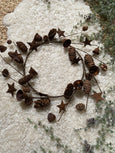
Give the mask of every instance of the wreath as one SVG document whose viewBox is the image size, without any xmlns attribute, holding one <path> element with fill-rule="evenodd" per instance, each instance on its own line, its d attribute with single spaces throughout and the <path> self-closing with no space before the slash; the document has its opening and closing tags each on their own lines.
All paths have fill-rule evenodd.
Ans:
<svg viewBox="0 0 115 153">
<path fill-rule="evenodd" d="M 8 69 L 4 69 L 2 70 L 2 74 L 4 77 L 8 77 L 20 85 L 21 88 L 17 90 L 14 83 L 10 84 L 8 84 L 8 88 L 7 93 L 10 93 L 13 97 L 15 92 L 16 92 L 16 97 L 17 101 L 21 101 L 25 104 L 23 105 L 29 106 L 33 104 L 35 109 L 42 109 L 49 106 L 52 100 L 58 98 L 62 98 L 65 100 L 62 100 L 60 105 L 56 105 L 59 109 L 59 113 L 64 113 L 66 109 L 66 108 L 71 101 L 75 93 L 79 90 L 83 91 L 87 96 L 86 104 L 85 106 L 82 102 L 76 105 L 76 109 L 81 112 L 83 112 L 87 111 L 88 101 L 89 96 L 91 96 L 97 102 L 104 99 L 100 96 L 102 95 L 102 91 L 95 76 L 99 74 L 100 68 L 102 69 L 100 70 L 106 71 L 107 69 L 107 65 L 103 62 L 99 60 L 96 56 L 99 55 L 99 47 L 96 48 L 92 51 L 95 56 L 93 56 L 89 54 L 85 51 L 78 48 L 72 46 L 72 40 L 67 38 L 64 34 L 65 31 L 60 30 L 62 29 L 56 29 L 54 28 L 49 31 L 48 35 L 40 36 L 37 32 L 35 35 L 32 41 L 33 42 L 28 42 L 29 48 L 28 48 L 26 44 L 22 42 L 12 42 L 12 40 L 8 40 L 7 42 L 9 45 L 13 43 L 18 47 L 19 53 L 17 50 L 12 52 L 8 52 L 8 55 L 13 61 L 16 64 L 22 65 L 22 72 L 17 68 L 10 63 L 0 54 L 1 58 L 14 69 L 15 69 L 17 73 L 21 74 L 21 78 L 18 80 L 16 80 L 10 76 Z M 41 46 L 51 44 L 61 44 L 68 53 L 69 59 L 72 65 L 76 65 L 80 63 L 82 64 L 82 70 L 83 72 L 80 80 L 75 80 L 74 82 L 70 82 L 65 88 L 64 92 L 60 95 L 55 96 L 53 95 L 49 95 L 36 90 L 31 84 L 30 81 L 36 77 L 38 75 L 37 71 L 33 68 L 31 66 L 28 73 L 26 73 L 26 66 L 29 56 Z M 99 93 L 95 92 L 94 93 L 93 95 L 89 94 L 91 93 L 92 84 L 91 82 L 92 80 L 96 82 L 98 87 L 100 91 Z M 49 113 L 48 116 L 48 121 L 51 122 L 55 121 L 56 117 L 53 113 Z M 84 41 L 81 43 L 85 46 L 90 45 L 92 40 L 90 40 L 86 37 Z M 0 48 L 0 52 L 2 53 L 6 51 L 8 47 L 1 45 Z M 98 66 L 94 63 L 94 58 L 102 63 Z M 87 26 L 83 26 L 82 30 L 85 31 L 89 28 Z M 81 56 L 80 52 L 84 52 L 85 56 L 83 57 Z M 24 53 L 26 56 L 25 60 L 23 57 Z M 61 115 L 59 119 L 57 120 L 59 121 L 62 115 Z M 35 93 L 37 96 L 32 95 Z M 58 35 L 58 38 L 55 36 Z"/>
</svg>

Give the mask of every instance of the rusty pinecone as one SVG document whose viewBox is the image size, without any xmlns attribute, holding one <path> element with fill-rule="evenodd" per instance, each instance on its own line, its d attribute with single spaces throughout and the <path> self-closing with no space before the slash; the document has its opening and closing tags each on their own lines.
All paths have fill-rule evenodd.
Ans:
<svg viewBox="0 0 115 153">
<path fill-rule="evenodd" d="M 76 109 L 79 111 L 81 111 L 85 110 L 85 105 L 82 103 L 80 103 L 76 105 Z"/>
<path fill-rule="evenodd" d="M 91 84 L 89 80 L 85 80 L 84 83 L 83 87 L 84 85 L 84 92 L 87 94 L 89 94 L 91 90 Z"/>
<path fill-rule="evenodd" d="M 73 90 L 73 84 L 71 83 L 69 84 L 68 84 L 65 90 L 64 95 L 65 98 L 68 99 L 72 96 Z"/>
<path fill-rule="evenodd" d="M 38 100 L 34 102 L 34 108 L 42 108 L 48 106 L 50 103 L 50 99 L 44 99 L 46 98 L 39 100 Z"/>
<path fill-rule="evenodd" d="M 99 73 L 99 69 L 95 64 L 93 59 L 91 55 L 87 54 L 86 54 L 84 58 L 86 66 L 88 67 L 89 71 L 92 75 L 97 75 Z"/>
</svg>

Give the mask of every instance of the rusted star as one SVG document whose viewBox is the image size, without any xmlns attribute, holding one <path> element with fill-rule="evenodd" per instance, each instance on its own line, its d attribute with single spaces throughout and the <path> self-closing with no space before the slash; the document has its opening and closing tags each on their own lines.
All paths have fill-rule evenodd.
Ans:
<svg viewBox="0 0 115 153">
<path fill-rule="evenodd" d="M 60 38 L 61 36 L 65 37 L 64 32 L 66 31 L 62 31 L 62 30 L 58 28 L 58 31 L 57 32 Z"/>
<path fill-rule="evenodd" d="M 13 60 L 15 57 L 19 57 L 17 56 L 22 55 L 18 53 L 16 49 L 15 52 L 8 52 L 8 54 Z"/>
<path fill-rule="evenodd" d="M 8 54 L 12 59 L 13 60 L 18 63 L 22 64 L 23 62 L 23 56 L 22 58 L 21 54 L 18 53 L 17 50 L 14 52 L 8 52 Z"/>
<path fill-rule="evenodd" d="M 68 105 L 68 103 L 66 103 L 64 105 L 63 101 L 64 100 L 62 100 L 60 105 L 57 105 L 57 106 L 59 109 L 59 113 L 62 111 L 66 111 L 66 107 L 65 109 L 66 105 Z"/>
<path fill-rule="evenodd" d="M 15 90 L 16 92 L 15 86 L 14 88 L 14 83 L 10 84 L 8 84 L 8 88 L 7 93 L 10 93 L 13 97 Z"/>
<path fill-rule="evenodd" d="M 102 95 L 101 91 L 100 93 L 94 92 L 94 94 L 90 96 L 97 102 L 100 102 L 98 101 L 105 100 L 100 96 Z"/>
<path fill-rule="evenodd" d="M 88 45 L 92 45 L 89 43 L 93 40 L 88 40 L 87 36 L 85 39 L 85 41 L 83 41 L 84 45 L 84 46 Z"/>
</svg>

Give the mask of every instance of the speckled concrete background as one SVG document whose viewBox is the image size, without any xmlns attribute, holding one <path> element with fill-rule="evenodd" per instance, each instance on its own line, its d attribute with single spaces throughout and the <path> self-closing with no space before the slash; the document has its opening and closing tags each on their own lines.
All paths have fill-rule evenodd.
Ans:
<svg viewBox="0 0 115 153">
<path fill-rule="evenodd" d="M 95 117 L 95 104 L 94 100 L 90 98 L 89 100 L 87 113 L 82 114 L 76 111 L 75 106 L 78 103 L 86 103 L 86 97 L 81 98 L 76 92 L 76 94 L 60 121 L 53 124 L 50 124 L 47 119 L 48 112 L 51 112 L 55 114 L 57 119 L 60 117 L 59 111 L 57 107 L 60 103 L 62 99 L 58 99 L 52 100 L 51 105 L 46 111 L 42 110 L 36 110 L 32 107 L 24 108 L 21 103 L 16 101 L 15 97 L 13 97 L 9 94 L 5 94 L 8 89 L 7 83 L 13 84 L 13 80 L 4 79 L 0 72 L 0 153 L 33 153 L 36 149 L 37 153 L 42 153 L 40 146 L 46 149 L 45 150 L 49 151 L 49 149 L 54 153 L 63 153 L 63 149 L 57 149 L 55 142 L 50 141 L 50 137 L 46 134 L 42 128 L 38 127 L 38 130 L 32 127 L 34 126 L 28 122 L 27 117 L 33 121 L 37 124 L 39 120 L 45 125 L 49 127 L 52 126 L 54 130 L 54 135 L 62 140 L 62 143 L 66 145 L 73 150 L 73 153 L 81 153 L 82 151 L 81 143 L 80 143 L 78 135 L 74 131 L 74 129 L 80 128 L 84 127 L 86 123 L 86 119 L 91 117 Z M 84 18 L 79 15 L 80 14 L 87 15 L 90 11 L 89 7 L 85 5 L 83 0 L 79 0 L 74 3 L 73 0 L 66 0 L 66 4 L 63 0 L 56 0 L 51 3 L 50 11 L 48 10 L 46 5 L 43 0 L 24 0 L 17 8 L 14 13 L 9 14 L 4 18 L 4 22 L 8 29 L 8 39 L 15 41 L 13 42 L 20 41 L 27 42 L 32 40 L 33 36 L 37 32 L 41 35 L 47 34 L 51 28 L 59 28 L 65 31 L 65 35 L 69 35 L 72 30 L 74 25 Z M 40 51 L 34 52 L 27 62 L 27 72 L 31 65 L 36 70 L 40 76 L 34 80 L 35 88 L 39 91 L 53 95 L 57 95 L 62 94 L 65 88 L 68 83 L 80 78 L 82 73 L 81 68 L 82 65 L 76 66 L 72 66 L 68 58 L 68 54 L 63 50 L 62 46 L 56 45 L 56 47 L 52 45 L 47 47 L 45 46 L 41 46 Z M 111 78 L 115 78 L 115 73 L 112 71 L 109 65 L 106 75 L 101 73 L 96 77 L 100 85 L 102 90 L 108 90 L 109 86 L 113 86 L 115 84 L 115 80 Z M 0 6 L 4 8 L 4 14 L 3 16 L 9 12 L 12 12 L 16 6 L 21 0 L 5 0 L 0 0 L 0 4 L 4 3 Z M 81 132 L 80 134 L 83 140 L 86 139 L 90 144 L 94 144 L 97 137 L 97 131 L 94 127 L 86 132 Z M 8 68 L 11 77 L 17 80 L 21 77 L 17 72 L 1 60 L 0 63 L 0 71 L 4 68 Z M 99 28 L 98 22 L 97 24 L 88 27 L 88 34 L 90 34 Z M 16 48 L 16 46 L 12 44 L 5 53 L 1 54 L 5 57 L 7 57 L 7 53 L 12 50 L 13 52 Z M 101 54 L 99 58 L 105 62 L 108 62 L 110 59 L 109 55 L 106 55 L 103 60 L 103 54 Z M 86 46 L 84 50 L 90 53 L 94 48 L 94 46 Z M 4 27 L 4 34 L 0 34 L 3 37 L 1 41 L 5 42 L 6 36 L 6 30 Z M 111 141 L 114 142 L 114 135 L 107 136 L 107 141 Z M 114 98 L 114 93 L 109 93 L 108 99 Z M 78 26 L 77 32 L 81 33 L 82 27 Z M 21 88 L 15 81 L 15 86 L 17 90 Z M 77 48 L 84 49 L 84 47 L 77 44 Z M 98 92 L 97 86 L 94 86 L 93 89 Z M 93 41 L 93 44 L 99 43 Z M 97 65 L 99 61 L 95 61 Z M 73 41 L 74 36 L 71 37 Z M 84 55 L 82 52 L 81 54 L 83 57 Z M 108 149 L 107 151 L 104 153 L 108 153 Z"/>
<path fill-rule="evenodd" d="M 14 11 L 15 7 L 23 0 L 0 0 L 0 44 L 3 44 L 7 38 L 7 30 L 3 24 L 3 18 L 6 14 L 11 12 Z"/>
</svg>

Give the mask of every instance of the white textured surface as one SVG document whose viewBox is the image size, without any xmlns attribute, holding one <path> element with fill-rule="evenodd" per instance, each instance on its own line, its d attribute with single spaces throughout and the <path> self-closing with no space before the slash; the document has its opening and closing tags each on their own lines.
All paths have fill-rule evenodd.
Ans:
<svg viewBox="0 0 115 153">
<path fill-rule="evenodd" d="M 48 110 L 44 111 L 37 111 L 33 108 L 23 109 L 17 101 L 8 94 L 6 94 L 7 88 L 7 82 L 13 82 L 5 79 L 0 75 L 0 138 L 0 153 L 32 153 L 34 149 L 39 153 L 41 153 L 40 148 L 43 145 L 46 149 L 50 149 L 54 153 L 63 153 L 63 151 L 58 151 L 55 146 L 46 135 L 42 129 L 35 130 L 32 125 L 28 123 L 27 118 L 29 118 L 37 123 L 38 121 L 42 121 L 46 125 L 50 126 L 47 120 L 47 116 L 48 112 L 52 112 L 59 118 L 58 109 L 56 106 L 62 100 L 57 100 L 53 101 L 51 106 Z M 74 25 L 79 22 L 83 18 L 79 16 L 79 13 L 85 15 L 91 12 L 88 6 L 81 0 L 74 2 L 74 0 L 59 0 L 51 1 L 51 7 L 49 11 L 43 1 L 39 0 L 23 0 L 18 6 L 13 13 L 8 14 L 4 18 L 4 23 L 8 29 L 8 38 L 14 41 L 20 41 L 27 42 L 32 40 L 35 33 L 37 32 L 41 35 L 47 34 L 51 28 L 59 28 L 66 31 L 65 34 L 69 35 Z M 72 82 L 75 80 L 80 79 L 82 73 L 81 66 L 71 66 L 71 65 L 68 59 L 68 55 L 61 46 L 47 45 L 49 46 L 40 47 L 39 51 L 33 53 L 27 64 L 27 72 L 30 66 L 34 67 L 38 71 L 39 77 L 36 81 L 35 87 L 42 92 L 54 95 L 62 94 L 68 82 Z M 88 110 L 87 112 L 82 114 L 78 113 L 75 109 L 75 105 L 81 102 L 85 104 L 86 97 L 80 98 L 77 94 L 74 99 L 67 109 L 62 118 L 59 122 L 52 124 L 55 134 L 62 139 L 63 143 L 68 145 L 76 153 L 81 153 L 81 146 L 78 138 L 75 134 L 73 130 L 75 128 L 80 128 L 85 127 L 86 119 L 95 116 L 95 102 L 91 99 L 89 99 Z M 110 67 L 106 74 L 107 75 L 100 73 L 97 77 L 100 85 L 103 90 L 115 84 L 115 80 L 111 80 L 115 76 L 112 72 Z M 83 139 L 87 139 L 89 143 L 93 144 L 97 136 L 96 129 L 91 129 L 86 133 L 82 133 L 81 135 Z M 12 68 L 7 65 L 1 60 L 0 69 L 2 71 L 3 67 L 8 68 L 13 78 L 17 79 L 20 77 Z M 98 24 L 95 24 L 95 26 L 89 26 L 88 34 L 100 29 Z M 94 47 L 88 46 L 84 49 L 90 53 Z M 108 55 L 105 57 L 105 61 L 109 61 L 110 57 Z M 75 32 L 80 32 L 82 27 L 79 27 Z M 18 88 L 20 87 L 17 84 L 14 85 Z M 10 52 L 14 47 L 9 48 Z M 104 58 L 101 54 L 100 59 Z M 7 56 L 7 53 L 4 53 L 4 56 Z M 97 91 L 99 90 L 95 87 L 94 87 Z M 112 94 L 108 97 L 111 98 Z M 96 41 L 95 44 L 99 44 Z M 78 46 L 80 48 L 84 47 Z"/>
</svg>

